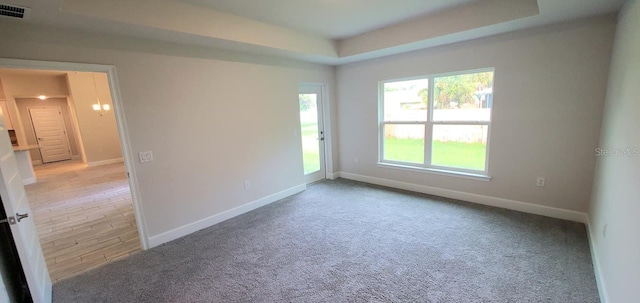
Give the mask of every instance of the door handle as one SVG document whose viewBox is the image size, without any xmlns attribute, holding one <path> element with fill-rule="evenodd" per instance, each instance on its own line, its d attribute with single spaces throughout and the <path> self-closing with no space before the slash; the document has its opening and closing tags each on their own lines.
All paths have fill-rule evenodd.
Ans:
<svg viewBox="0 0 640 303">
<path fill-rule="evenodd" d="M 23 219 L 27 218 L 29 215 L 28 213 L 22 214 L 16 213 L 16 218 L 18 223 L 19 222 Z"/>
<path fill-rule="evenodd" d="M 12 225 L 16 224 L 16 221 L 14 217 L 11 216 L 6 219 L 4 219 L 0 220 L 0 224 L 5 223 L 9 223 L 7 224 Z"/>
<path fill-rule="evenodd" d="M 44 139 L 40 137 L 36 138 L 39 140 L 43 140 Z"/>
</svg>

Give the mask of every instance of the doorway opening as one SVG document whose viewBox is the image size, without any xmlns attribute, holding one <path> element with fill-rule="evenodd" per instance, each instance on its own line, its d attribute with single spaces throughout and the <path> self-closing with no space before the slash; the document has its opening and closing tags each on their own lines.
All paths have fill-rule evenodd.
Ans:
<svg viewBox="0 0 640 303">
<path fill-rule="evenodd" d="M 120 116 L 117 96 L 112 96 L 117 90 L 112 87 L 115 80 L 112 67 L 62 63 L 42 63 L 39 70 L 33 62 L 14 60 L 0 60 L 0 102 L 8 131 L 16 137 L 13 148 L 29 202 L 32 216 L 50 277 L 54 283 L 118 259 L 126 257 L 146 248 L 146 239 L 137 198 L 136 183 L 128 177 L 133 175 L 131 158 L 126 151 L 128 144 Z M 99 113 L 94 107 L 95 102 L 114 106 L 101 107 Z M 8 61 L 12 67 L 2 66 Z M 69 70 L 57 69 L 68 66 Z"/>
<path fill-rule="evenodd" d="M 300 128 L 302 147 L 304 174 L 306 183 L 312 183 L 326 178 L 325 138 L 324 119 L 324 103 L 322 91 L 322 85 L 301 85 L 299 89 Z"/>
</svg>

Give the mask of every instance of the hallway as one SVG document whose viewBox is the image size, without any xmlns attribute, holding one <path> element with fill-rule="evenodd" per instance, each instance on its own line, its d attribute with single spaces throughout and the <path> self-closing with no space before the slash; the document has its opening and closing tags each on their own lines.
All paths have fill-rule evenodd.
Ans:
<svg viewBox="0 0 640 303">
<path fill-rule="evenodd" d="M 37 183 L 25 186 L 52 282 L 56 282 L 118 259 L 124 258 L 141 250 L 129 186 L 123 163 L 90 167 L 77 160 L 47 164 L 34 167 L 37 178 Z"/>
</svg>

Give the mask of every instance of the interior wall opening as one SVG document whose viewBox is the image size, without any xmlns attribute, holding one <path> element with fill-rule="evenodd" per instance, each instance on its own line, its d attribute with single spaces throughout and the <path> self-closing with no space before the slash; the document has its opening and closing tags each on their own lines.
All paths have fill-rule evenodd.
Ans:
<svg viewBox="0 0 640 303">
<path fill-rule="evenodd" d="M 108 74 L 103 72 L 60 71 L 0 68 L 0 101 L 20 172 L 25 188 L 42 249 L 52 282 L 56 282 L 138 252 L 143 248 L 128 176 L 128 170 L 125 166 L 121 144 L 122 136 L 119 131 L 114 110 Z"/>
</svg>

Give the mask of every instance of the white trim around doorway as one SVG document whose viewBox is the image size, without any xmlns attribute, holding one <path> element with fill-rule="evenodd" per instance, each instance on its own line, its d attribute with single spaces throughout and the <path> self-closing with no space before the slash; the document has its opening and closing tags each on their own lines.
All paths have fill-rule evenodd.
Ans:
<svg viewBox="0 0 640 303">
<path fill-rule="evenodd" d="M 149 249 L 149 240 L 145 220 L 134 162 L 136 158 L 131 146 L 119 87 L 117 77 L 115 66 L 94 64 L 29 60 L 0 58 L 0 68 L 67 71 L 90 72 L 99 72 L 106 73 L 108 78 L 110 92 L 112 97 L 113 104 L 113 108 L 116 119 L 125 167 L 129 177 L 129 182 L 135 214 L 139 236 L 141 241 L 141 245 L 143 250 Z"/>
<path fill-rule="evenodd" d="M 327 84 L 323 83 L 303 82 L 299 83 L 299 87 L 307 86 L 311 86 L 320 87 L 321 91 L 322 103 L 323 109 L 322 120 L 324 131 L 324 138 L 325 136 L 324 145 L 325 167 L 325 177 L 332 180 L 338 177 L 334 174 L 333 165 L 333 160 L 332 145 L 333 138 L 332 134 L 331 111 L 332 108 L 331 103 L 332 102 Z"/>
</svg>

